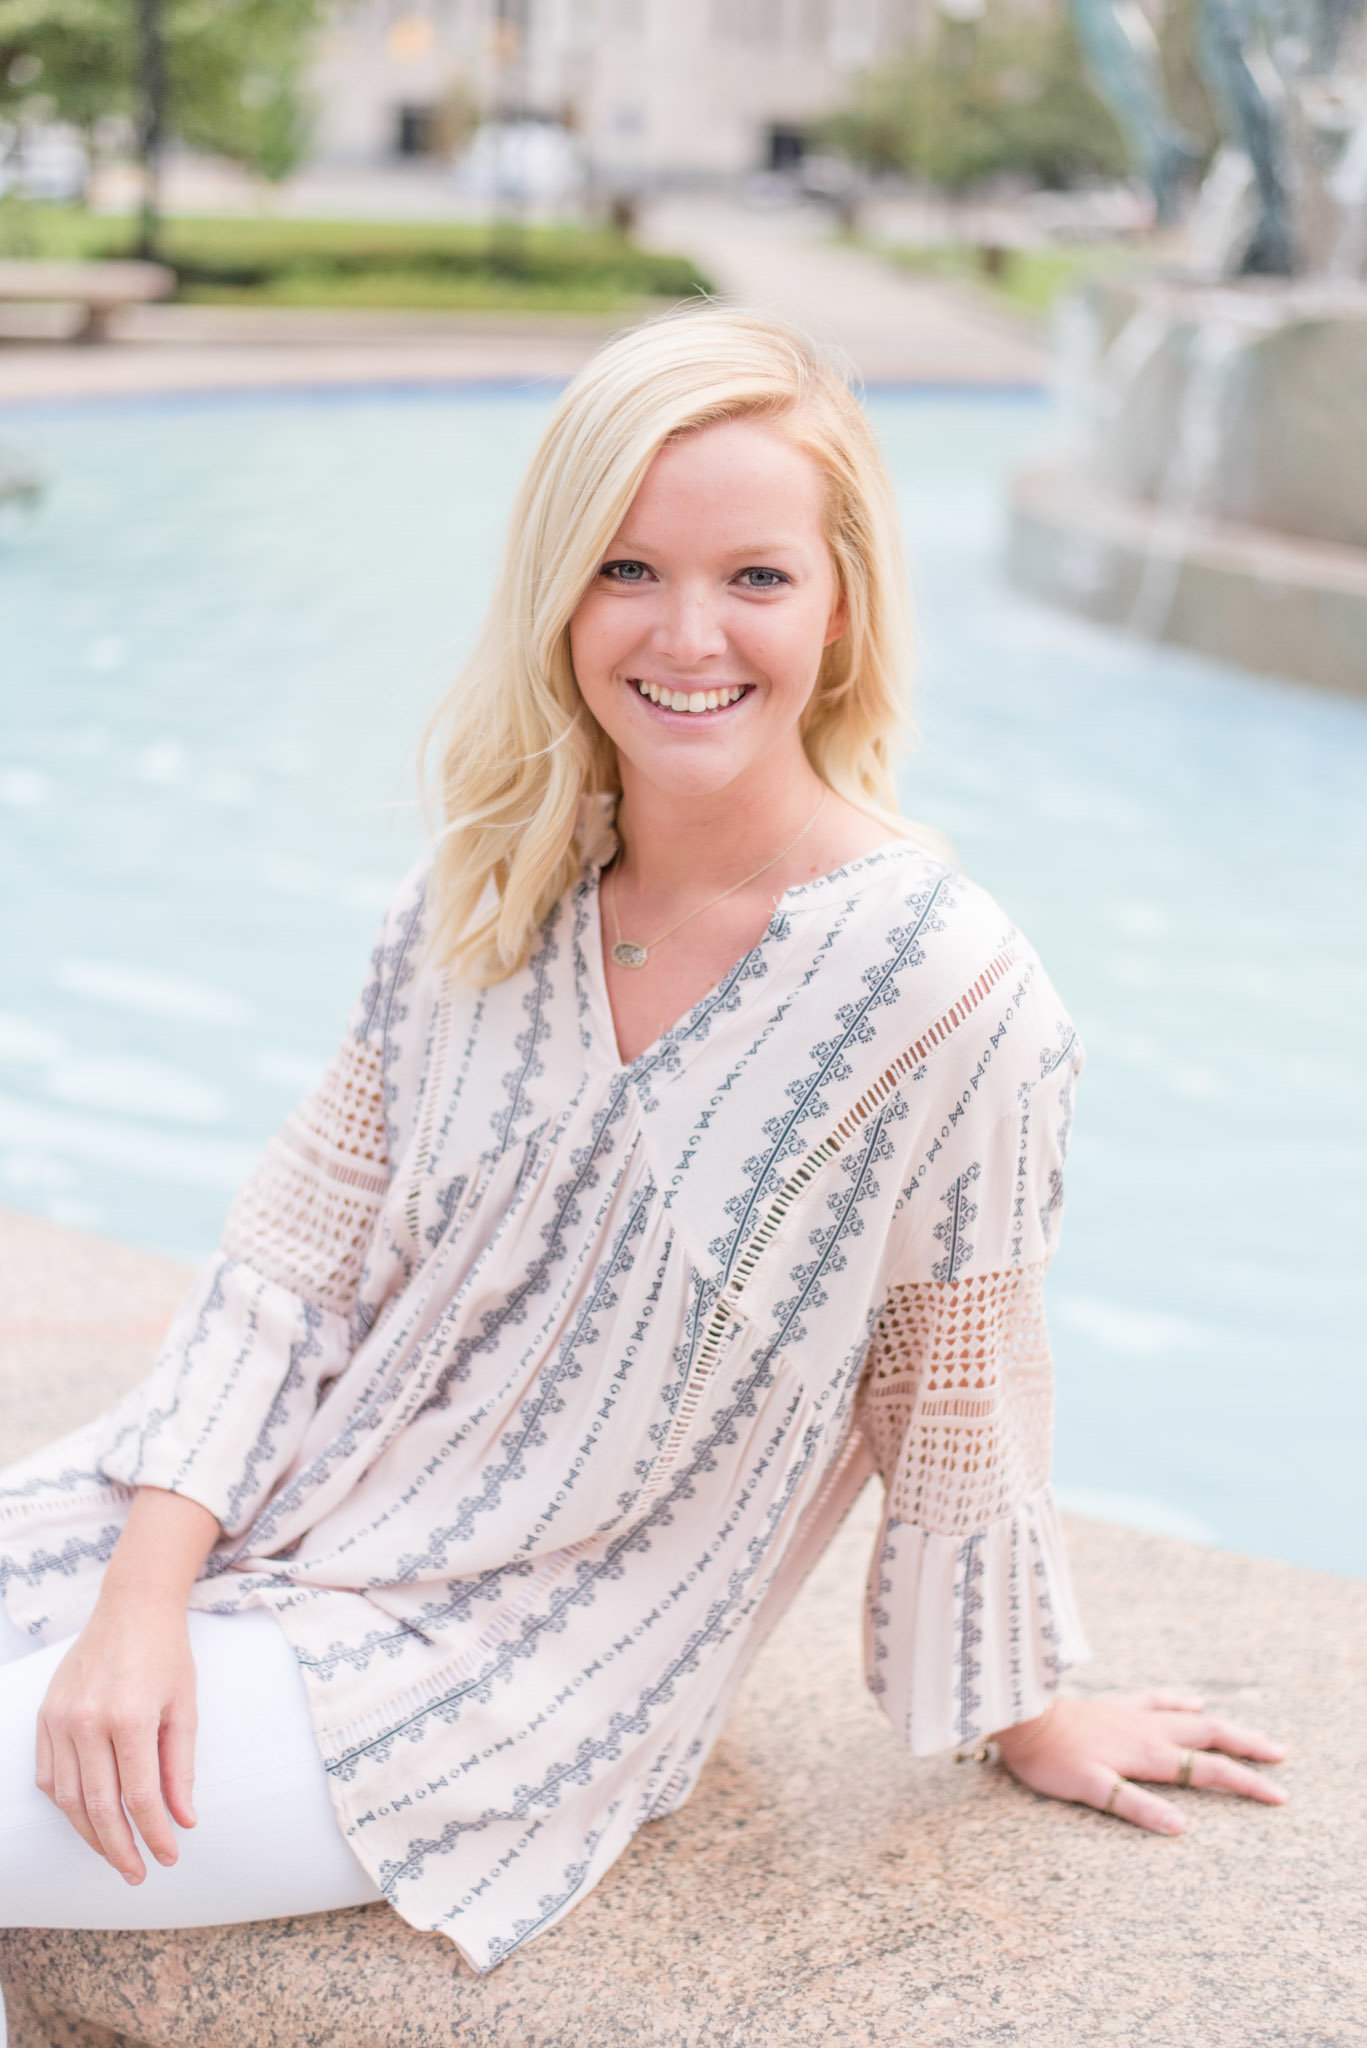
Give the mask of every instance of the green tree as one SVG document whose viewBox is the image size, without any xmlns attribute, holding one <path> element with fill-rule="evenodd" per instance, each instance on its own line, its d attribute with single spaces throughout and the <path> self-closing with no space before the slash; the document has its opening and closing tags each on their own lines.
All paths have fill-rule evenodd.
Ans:
<svg viewBox="0 0 1367 2048">
<path fill-rule="evenodd" d="M 38 118 L 70 122 L 83 132 L 92 150 L 98 126 L 111 115 L 131 122 L 154 159 L 162 139 L 173 137 L 193 148 L 229 157 L 268 179 L 283 178 L 308 148 L 309 118 L 301 83 L 313 32 L 321 16 L 321 0 L 0 0 L 0 119 L 12 124 Z M 151 74 L 159 63 L 163 76 L 160 88 Z"/>
<path fill-rule="evenodd" d="M 1002 174 L 1019 174 L 1047 187 L 1064 187 L 1088 176 L 1123 176 L 1129 166 L 1123 142 L 1110 115 L 1089 84 L 1071 27 L 1062 15 L 1045 23 L 1008 22 L 990 17 L 975 21 L 938 19 L 929 43 L 865 74 L 849 104 L 823 124 L 827 144 L 874 170 L 899 170 L 955 192 Z"/>
<path fill-rule="evenodd" d="M 132 78 L 121 10 L 106 0 L 0 0 L 0 119 L 17 128 L 28 119 L 53 119 L 74 125 L 89 139 L 102 116 L 130 112 Z"/>
<path fill-rule="evenodd" d="M 269 180 L 280 180 L 296 167 L 307 149 L 311 120 L 302 87 L 302 76 L 320 14 L 319 0 L 163 0 L 167 77 L 167 119 L 170 132 L 190 147 L 239 161 Z"/>
</svg>

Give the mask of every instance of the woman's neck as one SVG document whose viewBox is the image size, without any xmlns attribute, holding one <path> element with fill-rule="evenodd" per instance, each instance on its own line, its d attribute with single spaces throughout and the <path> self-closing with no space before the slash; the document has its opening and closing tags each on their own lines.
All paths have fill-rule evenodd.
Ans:
<svg viewBox="0 0 1367 2048">
<path fill-rule="evenodd" d="M 822 796 L 823 784 L 803 755 L 798 763 L 758 764 L 756 772 L 717 792 L 679 794 L 643 782 L 625 761 L 622 765 L 623 796 L 618 810 L 619 869 L 642 895 L 665 897 L 674 893 L 726 888 L 775 855 L 802 830 Z"/>
</svg>

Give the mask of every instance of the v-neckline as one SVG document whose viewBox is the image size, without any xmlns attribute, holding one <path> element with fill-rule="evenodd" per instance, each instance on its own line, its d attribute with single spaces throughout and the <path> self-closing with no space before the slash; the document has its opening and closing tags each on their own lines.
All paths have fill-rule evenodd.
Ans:
<svg viewBox="0 0 1367 2048">
<path fill-rule="evenodd" d="M 608 990 L 603 955 L 601 868 L 587 870 L 582 885 L 589 900 L 589 914 L 581 948 L 593 1042 L 614 1074 L 625 1076 L 658 1062 L 677 1038 L 683 1035 L 728 986 L 739 981 L 757 982 L 760 978 L 749 969 L 773 937 L 784 906 L 781 898 L 763 934 L 687 1010 L 630 1060 L 623 1058 Z"/>
<path fill-rule="evenodd" d="M 758 987 L 764 978 L 752 969 L 792 911 L 811 909 L 830 887 L 843 882 L 857 872 L 911 851 L 926 857 L 926 850 L 915 842 L 893 840 L 807 882 L 793 884 L 783 891 L 761 936 L 687 1010 L 630 1060 L 623 1059 L 608 991 L 603 954 L 602 900 L 601 881 L 604 864 L 586 864 L 578 887 L 589 908 L 581 945 L 576 945 L 576 974 L 586 978 L 581 992 L 591 1025 L 585 1043 L 591 1042 L 614 1075 L 625 1076 L 659 1062 L 670 1046 L 694 1026 L 727 988 L 738 983 Z"/>
</svg>

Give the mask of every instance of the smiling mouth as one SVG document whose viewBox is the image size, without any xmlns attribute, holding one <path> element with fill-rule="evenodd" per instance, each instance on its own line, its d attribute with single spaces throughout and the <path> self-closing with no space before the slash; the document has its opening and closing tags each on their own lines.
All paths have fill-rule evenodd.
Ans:
<svg viewBox="0 0 1367 2048">
<path fill-rule="evenodd" d="M 629 677 L 632 685 L 640 696 L 662 709 L 697 716 L 726 709 L 750 694 L 753 685 L 727 685 L 704 690 L 677 690 Z"/>
</svg>

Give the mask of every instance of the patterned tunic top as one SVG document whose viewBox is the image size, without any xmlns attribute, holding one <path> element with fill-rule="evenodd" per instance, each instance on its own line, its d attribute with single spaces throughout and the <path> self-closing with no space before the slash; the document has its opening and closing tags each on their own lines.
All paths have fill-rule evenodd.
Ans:
<svg viewBox="0 0 1367 2048">
<path fill-rule="evenodd" d="M 602 966 L 595 864 L 548 915 L 526 968 L 495 988 L 470 992 L 424 959 L 424 870 L 409 879 L 387 916 L 351 1026 L 320 1087 L 287 1119 L 240 1194 L 148 1380 L 101 1420 L 0 1475 L 0 1584 L 12 1620 L 47 1641 L 80 1626 L 139 1483 L 187 1494 L 213 1511 L 224 1531 L 192 1593 L 195 1608 L 269 1607 L 297 1652 L 338 1817 L 357 1856 L 405 1919 L 448 1936 L 479 1970 L 557 1920 L 598 1881 L 642 1821 L 675 1810 L 690 1793 L 748 1661 L 875 1465 L 887 1498 L 866 1596 L 867 1678 L 914 1750 L 934 1751 L 1040 1712 L 1065 1664 L 1085 1654 L 1048 1481 L 1052 1380 L 1040 1285 L 1056 1236 L 1078 1039 L 1030 947 L 987 896 L 918 848 L 898 843 L 784 894 L 760 943 L 658 1041 L 626 1065 L 618 1057 Z"/>
</svg>

